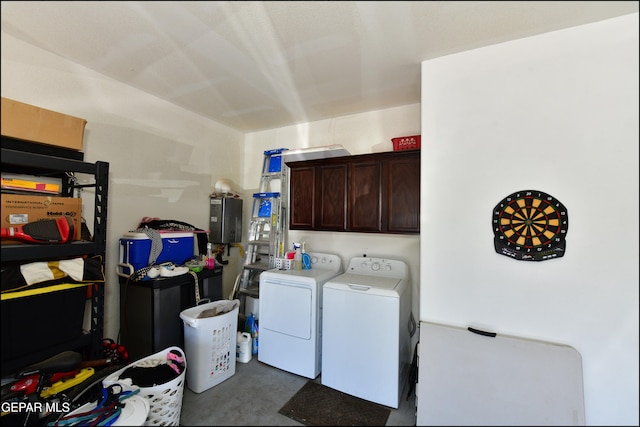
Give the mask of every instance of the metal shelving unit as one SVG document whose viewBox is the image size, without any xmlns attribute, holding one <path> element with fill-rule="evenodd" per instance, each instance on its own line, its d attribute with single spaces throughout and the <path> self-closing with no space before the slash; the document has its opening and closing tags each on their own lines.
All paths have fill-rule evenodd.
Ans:
<svg viewBox="0 0 640 427">
<path fill-rule="evenodd" d="M 82 256 L 101 256 L 104 264 L 106 245 L 107 206 L 109 163 L 100 161 L 93 163 L 83 161 L 84 154 L 80 152 L 24 141 L 2 136 L 1 161 L 3 171 L 36 174 L 45 172 L 49 174 L 57 174 L 63 179 L 62 197 L 72 197 L 77 189 L 84 187 L 91 187 L 95 188 L 93 233 L 91 241 L 76 241 L 62 245 L 33 244 L 1 245 L 2 265 L 27 263 L 45 260 L 51 260 Z M 3 374 L 30 363 L 36 362 L 64 350 L 85 349 L 88 358 L 102 358 L 102 349 L 104 314 L 104 284 L 93 284 L 91 289 L 90 331 L 74 340 L 58 344 L 41 351 L 34 352 L 14 360 L 2 360 L 2 370 Z M 95 182 L 90 184 L 77 185 L 74 177 L 75 173 L 93 175 Z"/>
</svg>

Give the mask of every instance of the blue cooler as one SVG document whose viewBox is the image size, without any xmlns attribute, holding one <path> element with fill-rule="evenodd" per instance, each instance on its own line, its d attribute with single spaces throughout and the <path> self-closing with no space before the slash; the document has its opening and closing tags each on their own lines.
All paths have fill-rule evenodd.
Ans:
<svg viewBox="0 0 640 427">
<path fill-rule="evenodd" d="M 153 241 L 144 233 L 140 232 L 130 232 L 124 234 L 119 241 L 120 245 L 119 250 L 119 263 L 117 269 L 117 274 L 124 277 L 128 277 L 136 271 L 149 265 L 149 258 Z M 155 264 L 159 264 L 165 262 L 172 262 L 177 265 L 182 265 L 194 256 L 194 232 L 160 232 L 163 246 L 161 252 L 156 259 Z"/>
</svg>

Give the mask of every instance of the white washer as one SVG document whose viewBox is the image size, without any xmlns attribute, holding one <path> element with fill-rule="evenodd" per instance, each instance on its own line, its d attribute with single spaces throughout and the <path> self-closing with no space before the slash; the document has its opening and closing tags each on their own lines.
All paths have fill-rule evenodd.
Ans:
<svg viewBox="0 0 640 427">
<path fill-rule="evenodd" d="M 341 260 L 337 255 L 321 253 L 309 253 L 311 261 L 311 270 L 288 270 L 272 269 L 260 274 L 259 323 L 259 343 L 258 360 L 265 363 L 298 375 L 313 379 L 317 377 L 321 371 L 322 286 L 328 280 L 342 273 Z"/>
<path fill-rule="evenodd" d="M 360 398 L 398 409 L 400 396 L 411 364 L 411 346 L 410 341 L 415 322 L 411 313 L 411 289 L 407 264 L 402 261 L 379 258 L 353 257 L 345 273 L 333 278 L 324 285 L 323 295 L 322 384 L 329 387 Z"/>
</svg>

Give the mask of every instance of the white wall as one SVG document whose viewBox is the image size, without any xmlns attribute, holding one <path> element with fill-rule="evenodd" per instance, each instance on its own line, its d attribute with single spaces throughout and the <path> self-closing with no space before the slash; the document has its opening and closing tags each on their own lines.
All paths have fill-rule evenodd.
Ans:
<svg viewBox="0 0 640 427">
<path fill-rule="evenodd" d="M 425 61 L 422 70 L 422 214 L 420 319 L 464 327 L 474 325 L 500 333 L 567 344 L 582 354 L 586 419 L 587 425 L 638 425 L 638 283 L 638 204 L 639 198 L 638 167 L 638 13 L 609 20 Z M 492 210 L 507 194 L 532 188 L 553 195 L 567 207 L 569 218 L 566 253 L 562 258 L 541 262 L 517 261 L 496 253 L 493 247 Z"/>
<path fill-rule="evenodd" d="M 105 337 L 116 339 L 120 327 L 119 304 L 120 291 L 115 268 L 118 258 L 118 239 L 125 233 L 136 228 L 144 216 L 183 221 L 203 229 L 208 229 L 209 196 L 217 179 L 225 177 L 239 183 L 241 176 L 244 135 L 86 69 L 12 37 L 2 32 L 1 68 L 2 96 L 86 119 L 84 146 L 85 160 L 89 162 L 102 161 L 109 162 L 109 173 L 105 305 Z M 226 273 L 226 269 L 222 271 L 226 289 L 231 289 L 235 275 Z M 83 213 L 89 224 L 93 224 L 93 203 L 90 210 Z M 93 192 L 87 190 L 84 195 L 93 198 Z M 229 150 L 228 146 L 236 146 L 237 150 Z M 236 267 L 235 262 L 230 264 L 233 271 Z"/>
</svg>

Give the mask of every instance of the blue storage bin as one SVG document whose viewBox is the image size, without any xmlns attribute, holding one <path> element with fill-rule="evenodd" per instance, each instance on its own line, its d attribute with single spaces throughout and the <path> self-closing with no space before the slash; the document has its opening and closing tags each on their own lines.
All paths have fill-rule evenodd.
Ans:
<svg viewBox="0 0 640 427">
<path fill-rule="evenodd" d="M 118 268 L 118 274 L 122 276 L 128 277 L 134 272 L 149 265 L 149 258 L 153 241 L 144 233 L 138 232 L 130 232 L 124 234 L 120 241 L 120 258 Z M 163 247 L 154 264 L 159 264 L 165 262 L 172 262 L 177 265 L 182 265 L 194 256 L 194 232 L 160 232 Z"/>
</svg>

